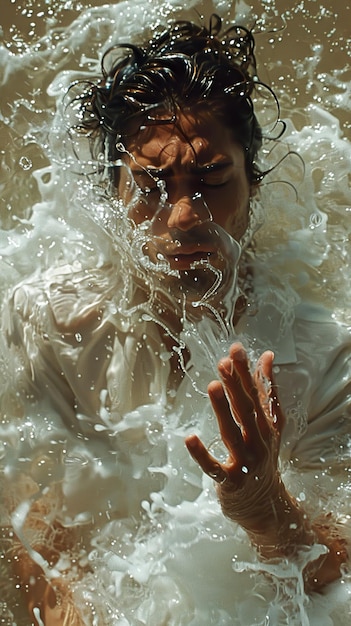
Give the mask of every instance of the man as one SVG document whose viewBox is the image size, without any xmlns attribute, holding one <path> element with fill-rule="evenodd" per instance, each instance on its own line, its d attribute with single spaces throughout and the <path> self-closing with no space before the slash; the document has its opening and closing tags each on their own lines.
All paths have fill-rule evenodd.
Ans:
<svg viewBox="0 0 351 626">
<path fill-rule="evenodd" d="M 148 467 L 166 467 L 172 446 L 145 446 L 145 407 L 150 406 L 154 428 L 173 410 L 191 423 L 184 400 L 195 389 L 194 406 L 204 394 L 196 393 L 212 370 L 205 342 L 214 336 L 214 346 L 254 332 L 263 335 L 268 322 L 257 315 L 252 322 L 245 312 L 245 295 L 253 281 L 250 247 L 250 209 L 262 176 L 255 162 L 262 138 L 251 100 L 256 81 L 253 35 L 236 26 L 222 34 L 220 20 L 213 17 L 209 30 L 181 21 L 142 48 L 123 44 L 128 53 L 106 70 L 102 82 L 77 99 L 83 119 L 78 130 L 88 133 L 94 154 L 104 152 L 115 199 L 111 205 L 115 213 L 106 227 L 116 248 L 116 261 L 91 270 L 61 266 L 15 289 L 7 332 L 8 341 L 21 357 L 21 372 L 16 398 L 5 406 L 6 417 L 26 417 L 29 406 L 34 407 L 23 434 L 34 441 L 30 466 L 16 466 L 9 488 L 9 519 L 16 533 L 12 548 L 20 557 L 14 567 L 35 624 L 83 624 L 82 608 L 75 606 L 69 591 L 72 566 L 60 568 L 62 554 L 78 553 L 77 548 L 87 549 L 91 527 L 103 527 L 102 510 L 113 519 L 140 515 L 141 503 L 164 487 L 160 475 L 149 476 Z M 296 400 L 281 376 L 279 386 L 287 398 L 279 398 L 272 374 L 274 341 L 260 357 L 253 373 L 243 345 L 235 342 L 218 364 L 220 379 L 209 384 L 208 393 L 229 458 L 224 463 L 214 458 L 188 423 L 186 445 L 192 457 L 217 484 L 218 495 L 224 514 L 243 528 L 263 559 L 295 557 L 300 549 L 319 543 L 327 547 L 303 568 L 306 589 L 317 590 L 338 577 L 346 557 L 344 544 L 328 518 L 312 522 L 284 485 L 278 468 L 279 448 L 285 420 L 284 413 Z M 340 327 L 328 333 L 332 344 L 324 363 L 317 363 L 312 374 L 304 369 L 303 350 L 296 349 L 298 368 L 296 388 L 311 411 L 304 426 L 307 434 L 322 427 L 347 441 L 348 431 L 350 373 L 347 330 Z M 313 406 L 314 390 L 329 377 L 310 383 L 310 377 L 333 367 L 339 368 L 339 379 L 333 398 Z M 298 458 L 301 447 L 294 434 L 294 424 L 288 423 L 284 432 L 287 455 Z M 195 428 L 204 437 L 208 423 Z M 297 335 L 303 336 L 300 322 L 295 323 Z M 84 567 L 74 566 L 78 580 Z"/>
</svg>

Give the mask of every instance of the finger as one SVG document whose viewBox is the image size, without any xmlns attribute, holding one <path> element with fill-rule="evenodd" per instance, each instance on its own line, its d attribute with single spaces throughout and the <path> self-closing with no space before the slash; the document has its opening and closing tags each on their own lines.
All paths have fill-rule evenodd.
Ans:
<svg viewBox="0 0 351 626">
<path fill-rule="evenodd" d="M 232 456 L 239 457 L 243 450 L 243 441 L 241 429 L 239 425 L 234 419 L 232 411 L 222 385 L 219 381 L 212 381 L 208 386 L 208 392 L 211 403 L 218 422 L 220 432 L 223 442 Z"/>
<path fill-rule="evenodd" d="M 280 436 L 285 423 L 285 417 L 281 406 L 279 400 L 277 392 L 277 388 L 274 382 L 273 368 L 274 354 L 272 351 L 266 351 L 261 356 L 257 364 L 255 375 L 256 384 L 259 390 L 259 394 L 262 398 L 261 402 L 265 409 L 265 413 L 270 425 L 274 427 L 277 432 L 278 432 Z"/>
<path fill-rule="evenodd" d="M 234 344 L 230 351 L 233 359 L 234 365 L 240 376 L 244 388 L 251 398 L 255 408 L 256 414 L 256 420 L 257 432 L 252 426 L 250 432 L 251 438 L 258 445 L 260 439 L 263 444 L 272 433 L 272 425 L 280 437 L 284 422 L 284 418 L 273 382 L 273 363 L 274 355 L 272 351 L 265 351 L 261 356 L 257 364 L 253 378 L 250 371 L 248 360 L 242 346 Z"/>
<path fill-rule="evenodd" d="M 250 388 L 249 381 L 243 382 L 239 365 L 238 369 L 236 359 L 228 357 L 221 360 L 218 365 L 218 370 L 224 387 L 234 413 L 241 425 L 242 422 L 242 418 L 253 413 L 255 409 L 253 401 L 245 387 Z M 253 385 L 252 380 L 251 382 L 251 388 Z"/>
<path fill-rule="evenodd" d="M 257 410 L 259 405 L 257 389 L 251 372 L 249 360 L 246 352 L 241 344 L 233 344 L 230 349 L 229 353 L 235 370 L 240 379 L 242 386 L 251 402 Z"/>
<path fill-rule="evenodd" d="M 186 438 L 185 443 L 189 452 L 193 459 L 197 462 L 204 472 L 218 483 L 221 484 L 227 479 L 227 473 L 223 466 L 210 454 L 201 441 L 196 435 L 191 435 Z"/>
<path fill-rule="evenodd" d="M 262 436 L 257 423 L 257 418 L 261 419 L 265 417 L 259 400 L 257 387 L 251 374 L 247 356 L 241 344 L 234 344 L 230 351 L 230 358 L 222 360 L 219 364 L 219 370 L 225 389 L 230 401 L 230 404 L 238 422 L 242 428 L 242 435 L 245 442 L 251 444 L 255 449 L 262 444 Z"/>
<path fill-rule="evenodd" d="M 272 404 L 271 396 L 272 386 L 272 364 L 274 356 L 273 352 L 269 351 L 265 351 L 258 360 L 254 374 L 254 378 L 261 406 L 263 410 L 258 419 L 258 426 L 264 439 L 267 438 L 272 431 L 273 421 L 271 410 Z"/>
</svg>

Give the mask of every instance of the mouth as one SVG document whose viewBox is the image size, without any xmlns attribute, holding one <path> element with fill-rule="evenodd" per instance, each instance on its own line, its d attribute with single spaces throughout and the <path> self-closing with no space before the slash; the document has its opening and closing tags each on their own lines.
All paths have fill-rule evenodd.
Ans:
<svg viewBox="0 0 351 626">
<path fill-rule="evenodd" d="M 213 252 L 209 252 L 201 251 L 202 252 L 186 253 L 178 253 L 174 255 L 166 255 L 165 257 L 170 265 L 171 269 L 186 270 L 191 269 L 194 263 L 200 263 L 203 261 L 209 261 L 212 255 L 213 257 Z"/>
<path fill-rule="evenodd" d="M 183 270 L 187 270 L 191 269 L 194 263 L 200 263 L 203 261 L 208 261 L 215 256 L 215 249 L 211 246 L 202 244 L 200 247 L 198 243 L 197 245 L 180 245 L 175 248 L 162 251 L 161 254 L 168 262 L 171 269 Z"/>
</svg>

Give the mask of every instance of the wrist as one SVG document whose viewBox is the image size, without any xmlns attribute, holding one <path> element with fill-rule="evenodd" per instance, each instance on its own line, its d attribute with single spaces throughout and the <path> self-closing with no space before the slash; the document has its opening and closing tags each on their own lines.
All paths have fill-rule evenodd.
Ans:
<svg viewBox="0 0 351 626">
<path fill-rule="evenodd" d="M 286 490 L 278 471 L 273 476 L 260 478 L 256 476 L 251 477 L 251 482 L 247 481 L 242 489 L 237 489 L 229 482 L 225 482 L 218 487 L 218 493 L 223 513 L 228 517 L 242 526 L 249 534 L 264 535 L 268 532 L 276 533 L 289 516 L 293 517 L 297 510 L 297 504 Z"/>
<path fill-rule="evenodd" d="M 304 511 L 286 489 L 278 473 L 277 473 L 268 490 L 256 495 L 254 504 L 246 503 L 245 510 L 241 511 L 242 515 L 236 515 L 236 520 L 247 533 L 251 542 L 257 549 L 262 557 L 268 558 L 276 556 L 287 556 L 295 552 L 297 546 L 310 545 L 314 542 L 315 537 Z"/>
</svg>

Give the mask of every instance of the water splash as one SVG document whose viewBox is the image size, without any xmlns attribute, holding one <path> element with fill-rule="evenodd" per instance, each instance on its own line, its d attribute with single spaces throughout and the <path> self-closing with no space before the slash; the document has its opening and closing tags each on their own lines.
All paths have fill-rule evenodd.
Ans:
<svg viewBox="0 0 351 626">
<path fill-rule="evenodd" d="M 34 32 L 27 42 L 25 30 L 4 31 L 1 127 L 4 148 L 1 157 L 1 251 L 2 291 L 28 275 L 64 261 L 84 270 L 112 263 L 108 288 L 117 294 L 106 315 L 120 315 L 122 330 L 139 323 L 144 325 L 140 343 L 148 343 L 146 331 L 154 322 L 167 330 L 186 374 L 182 383 L 183 407 L 176 398 L 167 413 L 160 402 L 142 406 L 114 421 L 105 393 L 101 393 L 101 423 L 96 425 L 101 437 L 95 447 L 64 448 L 65 437 L 44 406 L 41 427 L 29 423 L 21 429 L 5 420 L 1 425 L 2 442 L 1 461 L 10 477 L 17 471 L 32 472 L 43 481 L 41 449 L 44 445 L 66 474 L 51 479 L 64 481 L 66 492 L 72 484 L 96 478 L 96 494 L 103 475 L 112 480 L 115 500 L 96 512 L 97 523 L 89 556 L 90 572 L 73 587 L 77 602 L 93 612 L 99 624 L 145 624 L 177 626 L 264 624 L 331 624 L 344 626 L 349 616 L 350 587 L 347 574 L 341 587 L 328 591 L 324 598 L 307 598 L 301 586 L 301 563 L 288 573 L 283 563 L 264 572 L 242 533 L 222 518 L 210 480 L 200 474 L 187 458 L 182 439 L 189 432 L 199 432 L 208 444 L 217 438 L 215 422 L 207 407 L 206 382 L 215 375 L 217 358 L 225 353 L 235 331 L 211 302 L 224 275 L 209 265 L 198 267 L 210 277 L 202 298 L 186 308 L 183 293 L 175 303 L 165 288 L 162 294 L 169 307 L 179 307 L 185 323 L 181 338 L 165 322 L 155 305 L 164 275 L 173 273 L 160 258 L 152 266 L 142 247 L 152 230 L 152 219 L 139 231 L 128 222 L 126 207 L 110 194 L 110 185 L 102 182 L 111 168 L 122 167 L 120 160 L 110 164 L 103 153 L 96 161 L 76 137 L 67 138 L 67 118 L 60 104 L 55 117 L 54 111 L 71 81 L 98 73 L 101 52 L 119 37 L 126 40 L 167 21 L 181 2 L 133 2 L 83 8 L 79 2 L 56 2 L 42 7 L 27 2 L 25 20 Z M 350 45 L 338 13 L 309 1 L 282 8 L 278 2 L 233 3 L 219 0 L 201 5 L 190 1 L 186 15 L 194 18 L 194 6 L 206 15 L 215 9 L 227 18 L 236 10 L 249 25 L 256 25 L 258 45 L 266 64 L 267 82 L 272 82 L 281 100 L 283 117 L 290 117 L 285 143 L 272 151 L 272 142 L 265 144 L 263 157 L 268 167 L 289 151 L 297 150 L 306 163 L 304 183 L 299 165 L 288 158 L 269 177 L 260 195 L 253 199 L 251 232 L 244 249 L 254 237 L 262 283 L 266 280 L 275 294 L 274 304 L 281 312 L 282 331 L 291 326 L 290 308 L 304 296 L 332 305 L 337 319 L 350 320 L 349 272 L 350 200 L 349 177 L 350 147 L 344 132 L 349 132 L 349 71 L 343 59 L 336 68 L 331 59 Z M 321 486 L 330 494 L 325 510 L 342 510 L 346 524 L 350 522 L 349 508 L 350 480 L 346 465 L 350 450 L 339 451 L 346 466 L 341 480 L 326 466 L 301 478 L 292 471 L 291 483 L 298 493 L 311 493 L 309 507 L 319 506 Z M 149 296 L 131 308 L 132 291 L 146 279 L 152 268 Z M 98 464 L 104 434 L 115 448 Z M 14 363 L 3 361 L 2 368 L 10 378 L 18 375 Z M 300 432 L 305 428 L 304 407 L 296 404 Z M 115 276 L 126 276 L 131 265 L 136 268 L 133 280 L 120 283 Z M 161 209 L 167 211 L 167 189 L 159 186 Z M 76 522 L 89 524 L 82 511 L 71 514 Z M 99 279 L 96 273 L 88 278 L 90 293 Z M 121 507 L 121 520 L 111 519 L 113 507 Z M 268 127 L 273 119 L 269 102 L 265 111 Z M 76 331 L 74 341 L 81 347 L 85 335 Z M 233 268 L 241 251 L 233 245 Z M 263 302 L 248 301 L 254 312 Z M 164 348 L 161 359 L 167 365 L 169 352 Z M 11 411 L 17 410 L 16 398 L 11 398 Z M 19 602 L 10 597 L 11 611 Z M 2 573 L 4 581 L 11 579 L 9 572 Z M 71 558 L 84 559 L 78 552 Z M 77 417 L 84 426 L 84 414 Z"/>
</svg>

